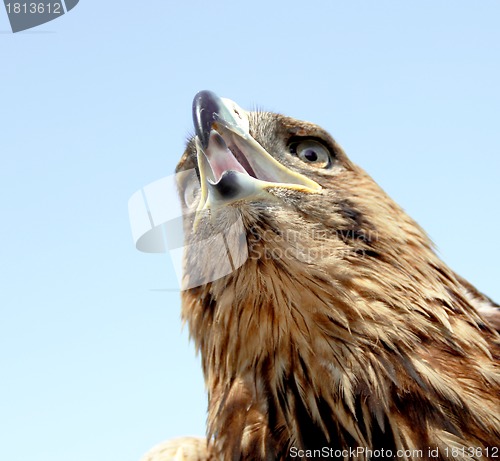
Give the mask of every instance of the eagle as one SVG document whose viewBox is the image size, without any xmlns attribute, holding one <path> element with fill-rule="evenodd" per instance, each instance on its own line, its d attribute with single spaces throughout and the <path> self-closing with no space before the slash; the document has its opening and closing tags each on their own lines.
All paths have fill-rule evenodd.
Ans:
<svg viewBox="0 0 500 461">
<path fill-rule="evenodd" d="M 266 111 L 245 111 L 234 102 L 203 90 L 193 98 L 194 136 L 190 139 L 177 167 L 179 196 L 182 203 L 185 244 L 182 313 L 200 356 L 208 394 L 207 434 L 205 438 L 183 438 L 160 444 L 144 457 L 143 461 L 190 460 L 278 460 L 303 459 L 488 460 L 500 460 L 500 307 L 446 265 L 437 254 L 427 234 L 361 168 L 354 164 L 328 132 L 315 124 Z"/>
</svg>

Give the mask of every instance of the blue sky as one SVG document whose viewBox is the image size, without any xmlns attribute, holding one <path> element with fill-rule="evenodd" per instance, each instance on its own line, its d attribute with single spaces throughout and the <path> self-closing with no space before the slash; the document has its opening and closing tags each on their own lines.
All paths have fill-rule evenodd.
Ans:
<svg viewBox="0 0 500 461">
<path fill-rule="evenodd" d="M 137 189 L 172 173 L 191 128 L 191 100 L 197 91 L 208 88 L 249 108 L 258 107 L 317 122 L 331 132 L 355 162 L 362 166 L 426 229 L 451 267 L 496 300 L 500 300 L 497 262 L 500 256 L 498 203 L 500 163 L 500 54 L 499 1 L 443 1 L 261 2 L 128 2 L 83 0 L 67 15 L 30 31 L 11 34 L 6 13 L 0 8 L 1 107 L 0 144 L 0 208 L 2 221 L 0 259 L 0 458 L 12 461 L 133 461 L 164 438 L 204 432 L 206 400 L 199 364 L 186 332 L 181 332 L 179 292 L 161 290 L 171 285 L 173 272 L 167 256 L 140 253 L 133 247 L 126 202 Z"/>
</svg>

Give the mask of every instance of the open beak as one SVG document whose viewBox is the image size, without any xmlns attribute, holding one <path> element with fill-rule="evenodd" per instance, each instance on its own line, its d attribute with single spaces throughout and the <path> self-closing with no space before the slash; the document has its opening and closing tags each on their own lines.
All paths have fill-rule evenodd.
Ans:
<svg viewBox="0 0 500 461">
<path fill-rule="evenodd" d="M 281 188 L 312 193 L 320 191 L 322 187 L 314 181 L 285 167 L 267 152 L 249 133 L 249 121 L 247 113 L 231 100 L 220 98 L 211 91 L 201 91 L 195 97 L 193 103 L 193 116 L 196 138 L 197 160 L 200 174 L 201 196 L 197 211 L 231 203 L 239 200 L 265 198 L 270 188 Z"/>
</svg>

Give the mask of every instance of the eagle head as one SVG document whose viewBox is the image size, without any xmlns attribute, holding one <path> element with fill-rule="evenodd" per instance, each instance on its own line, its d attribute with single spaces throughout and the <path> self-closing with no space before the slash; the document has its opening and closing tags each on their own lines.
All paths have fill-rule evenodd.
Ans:
<svg viewBox="0 0 500 461">
<path fill-rule="evenodd" d="M 313 457 L 311 450 L 338 450 L 336 457 L 346 457 L 343 450 L 356 449 L 360 460 L 374 456 L 363 450 L 384 450 L 388 458 L 410 459 L 436 457 L 451 460 L 453 447 L 482 448 L 467 459 L 488 458 L 487 450 L 498 444 L 500 436 L 500 396 L 499 335 L 486 317 L 496 318 L 498 307 L 445 265 L 436 254 L 426 233 L 360 168 L 353 163 L 330 134 L 317 125 L 270 112 L 249 112 L 209 91 L 201 91 L 193 101 L 194 133 L 177 167 L 179 192 L 184 212 L 185 250 L 182 313 L 201 356 L 208 393 L 208 451 L 218 459 L 280 459 Z"/>
</svg>

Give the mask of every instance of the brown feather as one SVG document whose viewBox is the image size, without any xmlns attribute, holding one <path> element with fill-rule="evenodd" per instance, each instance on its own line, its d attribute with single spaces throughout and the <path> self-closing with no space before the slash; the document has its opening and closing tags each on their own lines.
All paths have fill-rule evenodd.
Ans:
<svg viewBox="0 0 500 461">
<path fill-rule="evenodd" d="M 494 449 L 500 445 L 500 344 L 498 307 L 444 264 L 436 254 L 426 233 L 361 169 L 352 163 L 331 136 L 316 125 L 271 113 L 250 112 L 250 134 L 283 165 L 317 181 L 323 188 L 317 195 L 277 188 L 271 191 L 276 200 L 235 202 L 204 219 L 194 235 L 191 221 L 186 219 L 187 242 L 212 238 L 224 232 L 230 249 L 236 237 L 226 231 L 237 215 L 242 217 L 249 257 L 244 264 L 229 275 L 182 292 L 182 313 L 201 356 L 209 397 L 207 436 L 217 460 L 270 460 L 291 458 L 297 450 L 365 448 L 390 450 L 399 459 L 493 459 Z M 334 156 L 335 166 L 330 171 L 313 168 L 290 154 L 286 147 L 291 137 L 320 138 Z M 214 244 L 202 253 L 186 251 L 187 278 L 195 269 L 217 264 L 220 249 Z M 194 145 L 190 142 L 179 164 L 178 171 L 196 168 Z M 360 453 L 359 460 L 369 459 L 368 453 Z"/>
</svg>

